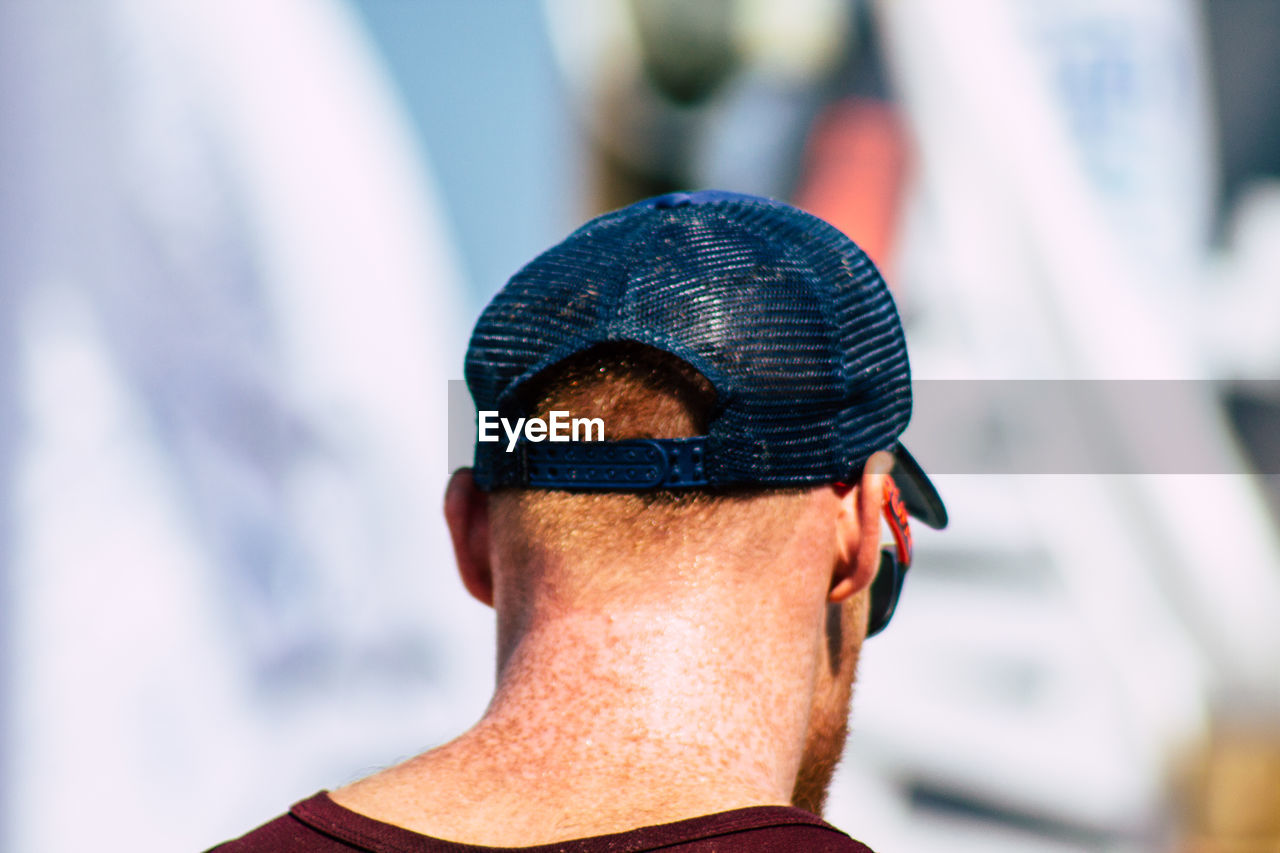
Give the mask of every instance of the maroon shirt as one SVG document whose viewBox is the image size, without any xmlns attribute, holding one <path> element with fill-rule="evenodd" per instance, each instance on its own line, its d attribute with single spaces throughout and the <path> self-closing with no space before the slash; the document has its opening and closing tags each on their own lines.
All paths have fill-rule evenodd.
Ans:
<svg viewBox="0 0 1280 853">
<path fill-rule="evenodd" d="M 733 853 L 737 851 L 758 851 L 822 853 L 872 853 L 867 847 L 803 810 L 780 806 L 751 807 L 608 835 L 519 848 L 499 848 L 462 844 L 433 838 L 369 818 L 338 805 L 324 791 L 293 806 L 290 812 L 239 838 L 214 848 L 210 853 L 343 853 L 358 851 L 369 853 L 483 853 L 487 851 L 518 850 L 528 853 L 636 853 L 658 849 L 686 853 Z"/>
</svg>

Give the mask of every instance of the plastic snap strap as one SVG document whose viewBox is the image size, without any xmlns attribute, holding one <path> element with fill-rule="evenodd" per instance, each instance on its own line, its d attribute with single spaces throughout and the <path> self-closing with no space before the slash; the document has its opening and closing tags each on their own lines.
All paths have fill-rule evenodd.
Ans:
<svg viewBox="0 0 1280 853">
<path fill-rule="evenodd" d="M 624 491 L 697 487 L 708 484 L 703 463 L 706 437 L 679 439 L 639 439 L 599 442 L 520 442 L 516 450 L 524 455 L 525 485 L 544 488 Z"/>
</svg>

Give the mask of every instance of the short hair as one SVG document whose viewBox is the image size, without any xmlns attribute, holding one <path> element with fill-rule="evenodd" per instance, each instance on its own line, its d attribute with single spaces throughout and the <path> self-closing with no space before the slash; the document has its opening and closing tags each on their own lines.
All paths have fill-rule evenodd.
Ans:
<svg viewBox="0 0 1280 853">
<path fill-rule="evenodd" d="M 608 439 L 685 437 L 704 433 L 714 409 L 716 394 L 709 380 L 687 363 L 670 353 L 642 344 L 630 342 L 611 342 L 593 346 L 561 362 L 532 379 L 522 390 L 521 399 L 527 414 L 546 416 L 551 409 L 589 410 L 590 416 L 603 418 L 610 432 Z"/>
<path fill-rule="evenodd" d="M 709 380 L 681 358 L 641 343 L 612 342 L 593 346 L 552 367 L 527 383 L 519 400 L 524 415 L 548 418 L 551 410 L 568 410 L 573 417 L 597 417 L 603 420 L 608 441 L 635 438 L 680 438 L 704 434 L 717 406 L 716 393 Z M 643 545 L 671 524 L 713 526 L 726 508 L 761 497 L 795 495 L 807 489 L 753 487 L 738 489 L 653 490 L 637 492 L 574 492 L 511 487 L 494 490 L 493 507 L 496 534 L 530 537 L 551 548 L 589 547 L 595 533 Z"/>
</svg>

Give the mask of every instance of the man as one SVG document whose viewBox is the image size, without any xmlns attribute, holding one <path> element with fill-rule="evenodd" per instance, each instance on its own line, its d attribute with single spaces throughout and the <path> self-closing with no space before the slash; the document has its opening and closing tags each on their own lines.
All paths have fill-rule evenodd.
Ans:
<svg viewBox="0 0 1280 853">
<path fill-rule="evenodd" d="M 462 580 L 472 595 L 496 609 L 498 637 L 498 688 L 483 718 L 459 739 L 350 786 L 312 798 L 222 851 L 464 851 L 468 845 L 583 851 L 866 850 L 818 818 L 845 738 L 849 700 L 861 641 L 890 618 L 910 556 L 907 509 L 934 527 L 946 525 L 945 509 L 929 481 L 896 441 L 910 417 L 911 395 L 904 339 L 888 289 L 862 251 L 828 224 L 777 201 L 708 191 L 646 200 L 592 221 L 520 271 L 484 311 L 471 340 L 465 374 L 478 408 L 507 424 L 499 441 L 478 441 L 475 470 L 456 472 L 447 489 L 445 511 Z M 605 440 L 549 441 L 554 412 L 603 422 Z M 880 518 L 887 517 L 896 545 L 881 549 Z"/>
</svg>

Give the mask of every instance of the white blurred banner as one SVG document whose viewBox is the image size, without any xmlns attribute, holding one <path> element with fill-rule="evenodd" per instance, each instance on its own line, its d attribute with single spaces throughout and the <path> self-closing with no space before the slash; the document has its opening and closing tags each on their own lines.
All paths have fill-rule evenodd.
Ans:
<svg viewBox="0 0 1280 853">
<path fill-rule="evenodd" d="M 439 509 L 446 471 L 445 380 L 461 361 L 456 268 L 435 195 L 377 66 L 345 6 L 328 0 L 115 1 L 90 4 L 0 4 L 0 160 L 4 191 L 0 195 L 0 411 L 0 470 L 4 470 L 0 556 L 4 585 L 3 848 L 33 852 L 99 849 L 108 838 L 137 851 L 199 849 L 247 830 L 295 800 L 404 756 L 456 731 L 481 709 L 491 678 L 489 624 L 455 582 Z"/>
</svg>

